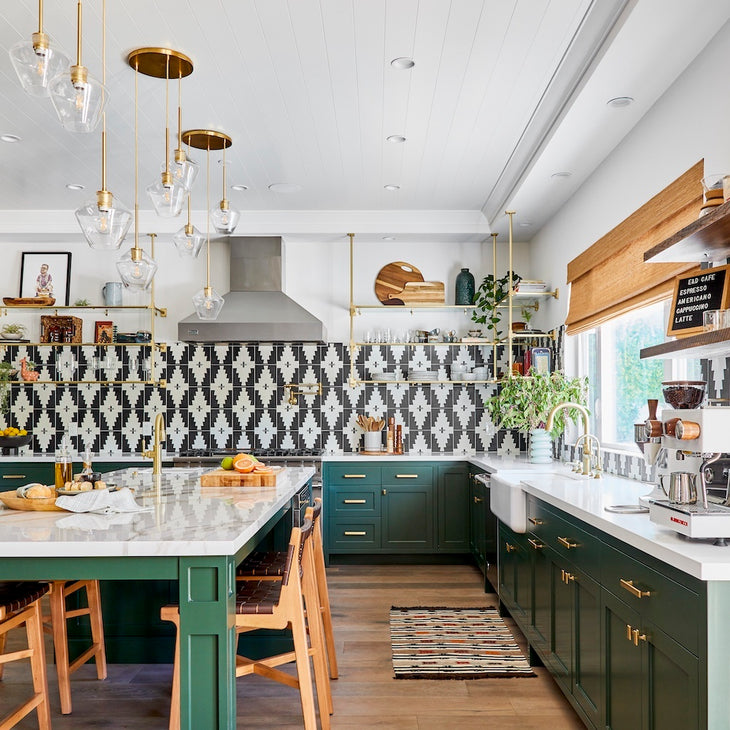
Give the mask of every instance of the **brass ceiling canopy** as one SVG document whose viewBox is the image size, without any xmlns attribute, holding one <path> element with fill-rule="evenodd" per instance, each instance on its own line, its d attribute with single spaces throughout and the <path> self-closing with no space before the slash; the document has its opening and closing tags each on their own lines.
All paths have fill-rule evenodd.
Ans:
<svg viewBox="0 0 730 730">
<path fill-rule="evenodd" d="M 176 50 L 157 47 L 145 47 L 131 51 L 127 60 L 129 66 L 145 75 L 164 79 L 185 78 L 193 72 L 193 62 L 188 56 Z"/>
<path fill-rule="evenodd" d="M 232 145 L 232 138 L 222 132 L 214 130 L 198 129 L 194 130 L 187 130 L 182 133 L 182 142 L 198 149 L 207 150 L 219 150 L 227 148 Z"/>
</svg>

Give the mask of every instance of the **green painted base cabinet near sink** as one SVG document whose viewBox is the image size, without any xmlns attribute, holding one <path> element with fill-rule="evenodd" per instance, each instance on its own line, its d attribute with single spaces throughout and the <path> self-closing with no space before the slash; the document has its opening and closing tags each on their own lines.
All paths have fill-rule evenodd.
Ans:
<svg viewBox="0 0 730 730">
<path fill-rule="evenodd" d="M 730 728 L 730 700 L 726 682 L 730 640 L 730 582 L 701 582 L 531 496 L 528 500 L 528 532 L 522 535 L 499 523 L 499 602 L 509 612 L 587 726 L 615 730 L 718 730 Z"/>
<path fill-rule="evenodd" d="M 323 478 L 327 523 L 325 544 L 326 554 L 449 554 L 470 553 L 469 466 L 462 462 L 420 462 L 394 460 L 387 463 L 362 461 L 326 463 L 323 468 Z"/>
<path fill-rule="evenodd" d="M 496 566 L 497 558 L 497 521 L 489 506 L 490 498 L 490 488 L 481 481 L 476 479 L 477 474 L 483 474 L 484 470 L 471 466 L 469 472 L 470 542 L 470 551 L 477 565 L 484 574 L 486 579 L 491 566 Z M 485 591 L 492 591 L 492 586 L 485 583 Z"/>
</svg>

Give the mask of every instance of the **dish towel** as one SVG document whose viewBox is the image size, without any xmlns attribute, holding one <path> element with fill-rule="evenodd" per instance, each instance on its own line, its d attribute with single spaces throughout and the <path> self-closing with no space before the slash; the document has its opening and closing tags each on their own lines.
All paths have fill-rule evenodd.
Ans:
<svg viewBox="0 0 730 730">
<path fill-rule="evenodd" d="M 69 511 L 78 513 L 83 512 L 90 512 L 98 514 L 106 514 L 140 512 L 152 511 L 152 507 L 143 507 L 137 504 L 130 489 L 125 487 L 116 491 L 104 490 L 95 490 L 84 492 L 71 496 L 61 496 L 56 499 L 56 506 Z"/>
</svg>

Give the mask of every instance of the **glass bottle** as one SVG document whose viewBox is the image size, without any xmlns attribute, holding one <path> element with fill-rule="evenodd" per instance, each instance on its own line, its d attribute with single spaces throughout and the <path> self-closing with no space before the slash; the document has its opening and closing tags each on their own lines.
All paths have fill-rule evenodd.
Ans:
<svg viewBox="0 0 730 730">
<path fill-rule="evenodd" d="M 55 458 L 55 485 L 56 489 L 63 489 L 66 483 L 73 480 L 73 469 L 70 443 L 67 436 L 64 435 L 59 446 L 56 451 Z"/>
</svg>

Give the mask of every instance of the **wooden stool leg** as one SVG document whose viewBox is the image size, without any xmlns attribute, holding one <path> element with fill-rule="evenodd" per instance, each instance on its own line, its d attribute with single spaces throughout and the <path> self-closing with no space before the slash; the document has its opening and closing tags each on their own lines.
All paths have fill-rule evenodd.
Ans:
<svg viewBox="0 0 730 730">
<path fill-rule="evenodd" d="M 299 688 L 304 720 L 305 730 L 317 730 L 315 708 L 307 638 L 303 615 L 303 611 L 295 611 L 292 620 L 292 632 L 295 650 L 297 672 L 299 683 Z"/>
<path fill-rule="evenodd" d="M 64 590 L 66 581 L 53 581 L 50 596 L 52 633 L 62 714 L 70 714 L 72 710 L 70 679 L 70 674 L 65 597 Z"/>
<path fill-rule="evenodd" d="M 44 648 L 43 629 L 43 623 L 39 600 L 33 604 L 31 614 L 26 621 L 26 627 L 28 646 L 32 650 L 31 661 L 31 667 L 34 690 L 35 694 L 43 696 L 37 707 L 38 722 L 40 730 L 50 730 L 51 726 L 50 708 L 48 698 L 48 688 Z"/>
<path fill-rule="evenodd" d="M 0 655 L 4 653 L 5 649 L 6 638 L 6 634 L 0 634 Z M 0 680 L 2 680 L 3 672 L 5 664 L 0 662 Z"/>
<path fill-rule="evenodd" d="M 161 619 L 172 622 L 176 628 L 172 691 L 169 722 L 169 730 L 180 730 L 181 719 L 180 714 L 180 643 L 179 620 L 179 612 L 177 606 L 166 606 L 161 608 Z"/>
<path fill-rule="evenodd" d="M 329 676 L 333 679 L 337 679 L 339 675 L 336 654 L 333 628 L 323 551 L 321 545 L 321 540 L 315 535 L 314 563 L 315 561 L 316 580 L 322 616 L 322 621 L 329 665 Z"/>
<path fill-rule="evenodd" d="M 99 584 L 98 580 L 85 581 L 86 585 L 87 599 L 90 612 L 90 618 L 92 638 L 97 675 L 99 681 L 107 678 L 107 666 L 105 648 L 104 632 Z"/>
</svg>

